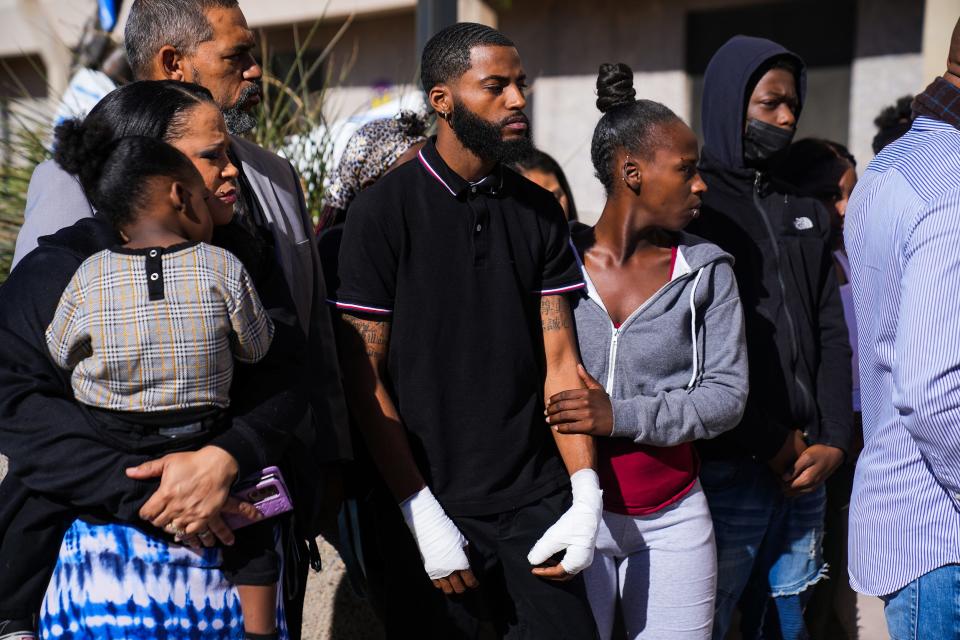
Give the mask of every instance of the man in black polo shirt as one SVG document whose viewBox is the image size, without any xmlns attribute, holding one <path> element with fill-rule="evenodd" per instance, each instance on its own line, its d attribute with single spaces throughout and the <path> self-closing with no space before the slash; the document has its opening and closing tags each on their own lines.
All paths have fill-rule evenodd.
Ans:
<svg viewBox="0 0 960 640">
<path fill-rule="evenodd" d="M 591 438 L 552 433 L 544 421 L 544 397 L 581 384 L 571 314 L 563 293 L 583 287 L 561 210 L 551 195 L 503 166 L 530 147 L 524 107 L 524 75 L 516 49 L 505 36 L 483 25 L 458 24 L 441 31 L 425 47 L 421 68 L 423 86 L 440 118 L 437 137 L 427 143 L 416 159 L 392 171 L 356 198 L 348 213 L 340 256 L 340 281 L 335 300 L 350 330 L 341 330 L 341 350 L 352 413 L 417 542 L 428 576 L 446 593 L 449 616 L 458 637 L 473 637 L 491 627 L 499 635 L 553 638 L 592 638 L 596 632 L 580 578 L 572 577 L 590 564 L 602 507 Z"/>
</svg>

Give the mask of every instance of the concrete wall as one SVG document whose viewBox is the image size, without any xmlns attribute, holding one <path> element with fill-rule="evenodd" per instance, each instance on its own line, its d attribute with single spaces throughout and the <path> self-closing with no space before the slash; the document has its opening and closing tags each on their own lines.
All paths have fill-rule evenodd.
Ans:
<svg viewBox="0 0 960 640">
<path fill-rule="evenodd" d="M 856 49 L 851 71 L 849 98 L 850 127 L 849 146 L 862 170 L 873 156 L 871 143 L 876 131 L 873 121 L 882 109 L 894 103 L 900 96 L 920 92 L 932 78 L 925 75 L 923 64 L 923 27 L 924 3 L 899 0 L 859 0 L 856 31 Z"/>
<path fill-rule="evenodd" d="M 535 143 L 556 157 L 567 173 L 582 213 L 588 221 L 600 211 L 604 198 L 589 161 L 590 138 L 600 114 L 594 107 L 596 71 L 600 61 L 623 61 L 633 67 L 638 95 L 665 103 L 697 129 L 704 60 L 697 61 L 736 32 L 772 37 L 801 52 L 808 61 L 808 98 L 798 135 L 826 137 L 848 144 L 863 166 L 872 156 L 873 119 L 880 110 L 901 95 L 918 91 L 925 85 L 922 69 L 923 2 L 900 0 L 846 0 L 838 3 L 813 2 L 798 6 L 811 12 L 799 26 L 776 21 L 776 8 L 792 5 L 788 0 L 647 0 L 625 4 L 614 0 L 529 0 L 495 4 L 497 26 L 516 42 L 531 80 L 530 109 Z M 357 15 L 342 42 L 334 49 L 329 68 L 337 74 L 347 71 L 329 94 L 328 115 L 347 116 L 374 103 L 385 95 L 413 91 L 417 62 L 414 46 L 417 31 L 413 7 L 381 10 L 367 15 Z M 324 45 L 343 21 L 335 17 L 317 33 L 316 43 Z M 271 42 L 290 41 L 289 27 L 267 29 Z M 712 15 L 722 16 L 713 29 Z M 697 29 L 697 18 L 709 28 Z M 699 48 L 691 38 L 705 39 Z M 943 4 L 958 0 L 932 0 Z"/>
<path fill-rule="evenodd" d="M 328 19 L 342 18 L 352 14 L 361 16 L 401 10 L 412 10 L 416 5 L 416 0 L 240 0 L 240 6 L 250 25 L 258 27 L 282 25 L 315 20 L 321 17 Z"/>
<path fill-rule="evenodd" d="M 60 92 L 68 85 L 71 57 L 69 48 L 77 43 L 84 23 L 96 12 L 96 0 L 0 0 L 0 59 L 21 58 L 25 56 L 37 56 L 42 62 L 44 77 L 53 92 Z"/>
<path fill-rule="evenodd" d="M 517 42 L 531 81 L 531 113 L 535 142 L 558 159 L 567 171 L 581 210 L 588 217 L 599 212 L 604 198 L 589 162 L 589 141 L 599 114 L 593 105 L 596 68 L 601 61 L 624 61 L 635 69 L 638 95 L 663 102 L 697 127 L 702 63 L 694 60 L 699 39 L 706 38 L 711 51 L 737 30 L 758 35 L 781 34 L 785 40 L 797 39 L 805 57 L 812 57 L 808 101 L 801 123 L 800 135 L 820 135 L 847 143 L 863 165 L 870 159 L 874 116 L 899 96 L 920 90 L 930 79 L 923 69 L 924 61 L 942 59 L 942 34 L 960 11 L 960 0 L 837 0 L 836 6 L 854 9 L 849 28 L 838 33 L 837 16 L 823 0 L 809 0 L 812 15 L 821 9 L 822 15 L 791 32 L 789 24 L 770 24 L 767 15 L 790 0 L 646 0 L 624 3 L 614 0 L 514 0 L 508 3 L 458 0 L 458 4 L 476 9 Z M 328 115 L 348 115 L 388 97 L 413 90 L 417 70 L 415 0 L 240 0 L 251 26 L 266 32 L 271 49 L 280 52 L 292 50 L 292 22 L 304 36 L 321 14 L 325 20 L 314 40 L 319 51 L 350 15 L 354 21 L 327 62 L 331 81 Z M 37 49 L 53 89 L 58 92 L 66 82 L 69 60 L 67 45 L 74 43 L 81 23 L 95 10 L 96 0 L 0 0 L 0 55 L 14 56 L 10 47 Z M 698 16 L 739 12 L 746 16 L 731 26 L 723 21 L 691 41 Z M 821 51 L 841 50 L 850 49 L 844 60 L 817 59 Z"/>
<path fill-rule="evenodd" d="M 951 35 L 960 15 L 960 0 L 925 0 L 924 5 L 923 47 L 924 55 L 923 66 L 925 78 L 931 78 L 944 73 Z"/>
<path fill-rule="evenodd" d="M 859 0 L 848 4 L 849 25 L 841 27 L 831 3 L 810 3 L 811 11 L 819 8 L 822 16 L 810 16 L 800 32 L 791 32 L 789 24 L 770 24 L 763 7 L 789 4 L 778 0 L 649 0 L 625 4 L 612 0 L 545 0 L 538 2 L 515 3 L 498 14 L 499 27 L 517 43 L 532 82 L 531 113 L 536 144 L 556 157 L 567 173 L 580 211 L 588 221 L 600 211 L 604 198 L 589 161 L 590 138 L 599 114 L 594 107 L 597 66 L 601 61 L 624 62 L 633 67 L 638 96 L 663 102 L 698 129 L 703 63 L 689 60 L 697 43 L 690 43 L 691 16 L 730 9 L 748 16 L 730 26 L 718 21 L 710 36 L 709 52 L 736 32 L 772 37 L 799 51 L 812 63 L 808 73 L 808 98 L 798 135 L 827 137 L 848 144 L 864 163 L 871 158 L 870 141 L 874 134 L 872 120 L 881 108 L 905 93 L 916 91 L 924 85 L 920 62 L 923 3 L 900 0 Z"/>
<path fill-rule="evenodd" d="M 415 16 L 413 11 L 402 11 L 384 15 L 356 17 L 333 50 L 327 64 L 334 76 L 334 85 L 354 87 L 372 87 L 386 82 L 399 83 L 412 83 L 415 79 L 417 63 L 415 52 Z M 272 51 L 279 53 L 294 51 L 293 28 L 298 31 L 302 40 L 306 38 L 313 25 L 310 21 L 292 25 L 262 29 Z M 317 29 L 309 47 L 317 53 L 328 46 L 344 22 L 343 18 L 326 21 Z"/>
<path fill-rule="evenodd" d="M 415 15 L 412 9 L 383 14 L 356 17 L 324 63 L 328 91 L 325 101 L 325 114 L 329 120 L 348 117 L 383 100 L 415 90 L 417 63 L 415 52 Z M 299 24 L 262 29 L 272 53 L 282 55 L 294 51 L 293 29 L 297 29 L 303 42 L 313 26 L 311 21 Z M 328 46 L 344 22 L 343 17 L 324 22 L 316 31 L 310 45 L 312 52 L 317 54 Z"/>
<path fill-rule="evenodd" d="M 594 0 L 587 2 L 572 0 L 547 0 L 542 2 L 514 2 L 511 9 L 499 11 L 499 28 L 517 44 L 532 86 L 530 111 L 535 143 L 558 160 L 568 177 L 582 218 L 589 223 L 600 213 L 604 200 L 603 188 L 594 177 L 590 157 L 590 143 L 593 130 L 600 116 L 595 106 L 595 85 L 598 64 L 602 62 L 625 62 L 635 70 L 635 85 L 639 96 L 662 102 L 689 121 L 690 113 L 690 86 L 684 69 L 685 41 L 683 34 L 686 3 L 682 0 L 648 0 L 644 2 L 619 3 L 614 0 Z"/>
</svg>

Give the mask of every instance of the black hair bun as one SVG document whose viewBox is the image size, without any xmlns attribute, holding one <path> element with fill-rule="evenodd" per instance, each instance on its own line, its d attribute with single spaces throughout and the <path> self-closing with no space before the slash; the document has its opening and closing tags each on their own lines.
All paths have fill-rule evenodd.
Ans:
<svg viewBox="0 0 960 640">
<path fill-rule="evenodd" d="M 100 123 L 87 124 L 77 119 L 71 119 L 60 124 L 55 128 L 54 160 L 66 171 L 78 177 L 81 184 L 88 193 L 93 191 L 102 173 L 105 164 L 113 147 L 113 133 L 110 127 Z"/>
<path fill-rule="evenodd" d="M 597 90 L 597 96 L 596 106 L 603 114 L 616 107 L 633 103 L 636 98 L 636 92 L 633 86 L 633 71 L 629 66 L 623 63 L 604 63 L 600 65 L 596 86 Z"/>
</svg>

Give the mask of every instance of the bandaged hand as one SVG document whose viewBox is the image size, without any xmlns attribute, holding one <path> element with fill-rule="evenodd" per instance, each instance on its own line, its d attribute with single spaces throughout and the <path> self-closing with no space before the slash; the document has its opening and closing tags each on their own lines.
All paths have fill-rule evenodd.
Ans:
<svg viewBox="0 0 960 640">
<path fill-rule="evenodd" d="M 574 575 L 588 567 L 592 562 L 598 530 L 602 515 L 602 494 L 596 472 L 591 469 L 582 469 L 570 477 L 572 487 L 573 501 L 571 506 L 556 523 L 549 528 L 537 542 L 528 554 L 528 560 L 531 565 L 538 565 L 543 563 L 556 553 L 566 551 L 560 564 L 567 574 Z"/>
<path fill-rule="evenodd" d="M 433 581 L 447 577 L 455 572 L 469 569 L 469 562 L 464 551 L 467 541 L 453 522 L 447 515 L 428 487 L 422 489 L 399 504 L 404 518 L 418 545 L 426 572 Z"/>
</svg>

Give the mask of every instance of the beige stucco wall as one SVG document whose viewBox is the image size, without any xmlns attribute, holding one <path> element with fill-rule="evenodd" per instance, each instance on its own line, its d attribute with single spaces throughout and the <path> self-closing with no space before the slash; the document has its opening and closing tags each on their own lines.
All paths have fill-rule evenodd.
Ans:
<svg viewBox="0 0 960 640">
<path fill-rule="evenodd" d="M 533 132 L 536 146 L 553 156 L 562 166 L 573 191 L 580 218 L 587 223 L 593 223 L 603 207 L 605 196 L 602 186 L 595 178 L 590 158 L 590 148 L 593 131 L 601 115 L 596 108 L 595 75 L 572 75 L 568 76 L 543 76 L 536 79 L 531 92 Z M 635 73 L 635 84 L 642 97 L 661 102 L 689 121 L 689 82 L 685 73 L 679 71 L 648 71 Z"/>
<path fill-rule="evenodd" d="M 953 29 L 960 17 L 960 0 L 925 0 L 924 11 L 923 58 L 923 73 L 925 78 L 931 79 L 943 73 L 946 67 L 947 54 Z"/>
<path fill-rule="evenodd" d="M 67 86 L 71 57 L 69 47 L 74 45 L 79 38 L 83 24 L 96 10 L 96 0 L 0 0 L 0 57 L 18 57 L 29 54 L 38 54 L 43 61 L 48 84 L 55 93 L 61 91 Z"/>
<path fill-rule="evenodd" d="M 914 95 L 925 87 L 922 53 L 884 56 L 873 56 L 856 59 L 853 64 L 849 94 L 850 127 L 849 132 L 849 148 L 857 160 L 861 171 L 873 157 L 872 140 L 877 133 L 873 120 L 882 109 L 895 103 L 897 99 L 905 95 Z"/>
<path fill-rule="evenodd" d="M 357 16 L 373 15 L 401 10 L 414 10 L 417 0 L 240 0 L 240 5 L 250 25 L 256 27 L 312 21 L 322 17 L 330 19 L 340 18 L 353 14 Z"/>
<path fill-rule="evenodd" d="M 600 61 L 625 61 L 635 69 L 638 95 L 663 102 L 695 125 L 697 120 L 699 79 L 689 77 L 685 69 L 687 15 L 694 10 L 776 3 L 784 0 L 646 0 L 624 4 L 614 0 L 514 0 L 510 3 L 457 0 L 463 17 L 495 23 L 517 43 L 532 83 L 530 111 L 536 143 L 559 159 L 567 171 L 582 211 L 587 216 L 598 213 L 604 199 L 589 162 L 589 140 L 599 115 L 593 104 L 596 67 Z M 905 28 L 898 16 L 905 6 L 918 7 L 921 0 L 857 0 L 856 54 L 850 67 L 813 69 L 810 91 L 835 98 L 812 105 L 802 120 L 801 135 L 826 135 L 847 143 L 863 165 L 870 159 L 874 116 L 901 95 L 919 91 L 932 76 L 941 72 L 950 30 L 960 12 L 960 0 L 925 0 L 923 47 L 901 46 L 889 54 L 883 46 L 920 27 Z M 330 93 L 328 116 L 349 115 L 379 100 L 384 85 L 393 85 L 394 92 L 411 90 L 416 75 L 416 0 L 239 0 L 251 26 L 266 29 L 273 47 L 290 46 L 289 24 L 310 25 L 322 15 L 325 21 L 317 36 L 318 47 L 326 43 L 349 15 L 354 21 L 333 54 L 331 65 L 335 86 Z M 51 85 L 57 93 L 65 86 L 70 58 L 65 45 L 75 42 L 81 23 L 95 11 L 96 0 L 0 0 L 0 56 L 35 50 L 41 53 Z"/>
<path fill-rule="evenodd" d="M 633 68 L 638 96 L 662 102 L 696 127 L 699 121 L 700 77 L 690 77 L 684 68 L 687 49 L 687 18 L 691 11 L 774 3 L 778 0 L 649 0 L 625 4 L 612 0 L 592 0 L 588 3 L 571 0 L 543 0 L 539 2 L 513 3 L 511 9 L 499 13 L 499 27 L 517 43 L 529 75 L 533 78 L 531 113 L 536 144 L 558 159 L 568 176 L 582 217 L 590 222 L 601 210 L 605 195 L 594 177 L 588 153 L 592 131 L 600 115 L 594 105 L 597 67 L 600 62 L 625 62 Z M 856 46 L 853 64 L 808 69 L 808 95 L 813 97 L 806 106 L 798 136 L 825 136 L 850 145 L 864 165 L 871 158 L 870 143 L 875 132 L 872 121 L 880 109 L 905 93 L 915 92 L 923 86 L 919 47 L 912 53 L 878 56 L 904 27 L 897 11 L 905 0 L 858 0 L 858 19 L 851 37 L 869 44 Z M 896 51 L 910 46 L 892 42 Z"/>
<path fill-rule="evenodd" d="M 600 61 L 625 61 L 635 69 L 638 95 L 663 102 L 695 126 L 698 119 L 700 78 L 689 77 L 685 69 L 687 17 L 691 11 L 737 6 L 770 4 L 781 0 L 646 0 L 625 5 L 614 0 L 526 0 L 496 10 L 496 25 L 517 43 L 531 82 L 530 112 L 535 142 L 560 161 L 569 177 L 581 211 L 588 221 L 600 211 L 604 193 L 594 177 L 589 158 L 590 137 L 599 115 L 594 106 L 596 69 Z M 848 144 L 864 166 L 871 157 L 870 142 L 875 132 L 872 120 L 882 108 L 904 94 L 917 92 L 924 84 L 920 50 L 902 52 L 914 45 L 897 43 L 898 38 L 919 42 L 918 25 L 906 29 L 900 16 L 905 0 L 858 0 L 857 23 L 851 36 L 858 42 L 852 65 L 814 68 L 809 73 L 809 93 L 820 98 L 809 102 L 801 122 L 800 136 L 822 135 Z M 328 116 L 348 116 L 378 101 L 383 85 L 393 83 L 395 92 L 411 90 L 417 63 L 414 50 L 415 20 L 413 7 L 358 16 L 334 54 L 334 70 L 339 74 L 342 62 L 357 55 L 349 72 L 329 93 Z M 342 22 L 343 17 L 330 20 L 317 36 L 317 42 L 325 42 Z M 891 41 L 897 54 L 883 54 Z M 911 29 L 911 38 L 899 33 Z M 485 8 L 503 6 L 490 2 Z M 267 31 L 279 34 L 282 28 Z"/>
</svg>

